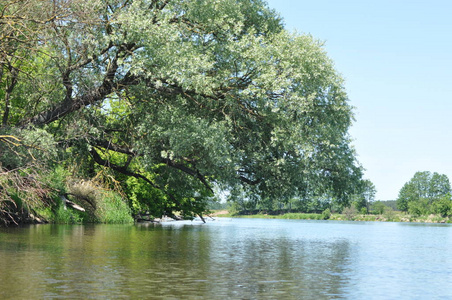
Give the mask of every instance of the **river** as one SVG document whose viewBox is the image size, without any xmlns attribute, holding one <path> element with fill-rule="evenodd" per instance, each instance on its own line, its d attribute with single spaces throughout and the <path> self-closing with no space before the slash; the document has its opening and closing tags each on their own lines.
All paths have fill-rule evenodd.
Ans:
<svg viewBox="0 0 452 300">
<path fill-rule="evenodd" d="M 255 219 L 237 219 L 219 218 L 204 224 L 197 222 L 170 222 L 159 225 L 147 224 L 125 225 L 37 225 L 15 228 L 0 228 L 0 299 L 259 299 L 452 299 L 452 226 L 428 224 Z"/>
</svg>

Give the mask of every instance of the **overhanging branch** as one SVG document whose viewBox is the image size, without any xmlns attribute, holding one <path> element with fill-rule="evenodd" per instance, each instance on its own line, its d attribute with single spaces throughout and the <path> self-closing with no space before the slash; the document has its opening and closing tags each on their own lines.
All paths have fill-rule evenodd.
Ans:
<svg viewBox="0 0 452 300">
<path fill-rule="evenodd" d="M 118 64 L 118 60 L 130 54 L 137 46 L 133 44 L 128 45 L 122 45 L 110 63 L 105 73 L 104 79 L 98 87 L 94 88 L 82 95 L 74 98 L 68 94 L 62 102 L 51 108 L 38 114 L 31 118 L 22 120 L 18 125 L 22 127 L 31 124 L 37 126 L 48 124 L 63 117 L 68 114 L 78 110 L 83 107 L 90 105 L 102 100 L 107 96 L 116 90 L 128 86 L 137 84 L 139 82 L 136 77 L 128 73 L 121 79 L 115 80 L 119 66 Z M 70 72 L 72 70 L 69 69 L 66 71 Z"/>
<path fill-rule="evenodd" d="M 176 198 L 175 196 L 161 188 L 148 179 L 147 177 L 141 174 L 133 172 L 128 170 L 127 167 L 121 166 L 114 164 L 107 160 L 102 159 L 102 158 L 97 151 L 93 148 L 90 152 L 95 162 L 100 165 L 108 167 L 122 174 L 143 180 L 149 184 L 153 187 L 163 192 L 168 195 L 173 202 L 178 205 L 180 205 L 180 203 Z"/>
<path fill-rule="evenodd" d="M 162 158 L 161 161 L 171 168 L 177 169 L 183 172 L 196 178 L 212 193 L 215 193 L 211 187 L 204 176 L 196 169 L 191 168 L 183 164 L 178 163 L 168 158 Z M 122 147 L 115 144 L 109 141 L 103 140 L 95 140 L 94 142 L 96 146 L 101 147 L 105 149 L 114 151 L 119 153 L 126 154 L 130 156 L 137 156 L 138 154 L 126 147 Z M 105 163 L 100 164 L 108 166 L 112 165 L 110 162 L 104 160 Z M 120 167 L 123 168 L 125 167 Z"/>
<path fill-rule="evenodd" d="M 196 178 L 201 181 L 201 182 L 213 195 L 214 191 L 213 190 L 203 175 L 196 169 L 192 169 L 182 164 L 177 163 L 173 161 L 168 158 L 162 159 L 162 161 L 169 166 L 179 170 Z"/>
<path fill-rule="evenodd" d="M 90 152 L 95 162 L 100 165 L 105 166 L 125 175 L 130 176 L 137 178 L 142 179 L 148 183 L 153 187 L 159 189 L 161 189 L 146 177 L 143 175 L 129 171 L 126 167 L 120 166 L 112 163 L 108 160 L 104 160 L 94 148 Z"/>
</svg>

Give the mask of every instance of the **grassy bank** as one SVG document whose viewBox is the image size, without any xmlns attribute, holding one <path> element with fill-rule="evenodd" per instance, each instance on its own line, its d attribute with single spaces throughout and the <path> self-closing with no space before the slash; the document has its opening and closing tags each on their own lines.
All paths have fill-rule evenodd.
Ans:
<svg viewBox="0 0 452 300">
<path fill-rule="evenodd" d="M 430 223 L 452 223 L 452 219 L 438 215 L 414 216 L 401 212 L 392 211 L 384 214 L 341 214 L 333 213 L 327 219 L 324 214 L 306 213 L 289 213 L 274 215 L 264 214 L 242 215 L 234 214 L 224 210 L 222 211 L 215 211 L 212 215 L 219 217 L 249 218 L 283 219 L 312 220 L 325 220 L 350 221 L 368 221 L 391 222 L 407 222 Z"/>
</svg>

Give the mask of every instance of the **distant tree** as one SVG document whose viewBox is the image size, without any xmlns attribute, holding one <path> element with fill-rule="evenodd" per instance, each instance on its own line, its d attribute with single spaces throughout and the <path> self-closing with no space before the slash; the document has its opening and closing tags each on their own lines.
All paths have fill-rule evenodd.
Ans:
<svg viewBox="0 0 452 300">
<path fill-rule="evenodd" d="M 431 177 L 428 192 L 428 199 L 431 199 L 431 201 L 434 201 L 444 197 L 446 195 L 451 192 L 451 187 L 450 182 L 447 176 L 443 174 L 439 174 L 435 172 Z"/>
<path fill-rule="evenodd" d="M 384 205 L 392 209 L 393 210 L 398 210 L 397 205 L 397 201 L 395 200 L 384 200 L 386 201 L 381 201 Z"/>
<path fill-rule="evenodd" d="M 368 213 L 369 209 L 370 203 L 374 200 L 376 192 L 376 189 L 374 185 L 370 180 L 366 179 L 361 181 L 359 187 L 358 191 L 353 197 L 353 203 L 358 211 Z"/>
<path fill-rule="evenodd" d="M 372 209 L 375 213 L 379 214 L 383 214 L 385 211 L 387 206 L 381 201 L 377 201 L 372 204 Z"/>
<path fill-rule="evenodd" d="M 411 202 L 415 201 L 420 198 L 419 197 L 414 186 L 410 181 L 403 186 L 399 192 L 399 194 L 397 200 L 396 199 L 398 209 L 402 211 L 408 211 L 408 203 Z"/>
<path fill-rule="evenodd" d="M 399 192 L 399 195 L 397 201 L 397 206 L 400 210 L 405 211 L 413 210 L 417 213 L 415 214 L 426 213 L 428 207 L 434 202 L 445 197 L 450 199 L 449 193 L 452 191 L 448 177 L 444 174 L 432 173 L 428 171 L 424 171 L 422 172 L 416 172 L 412 179 L 403 186 Z"/>
</svg>

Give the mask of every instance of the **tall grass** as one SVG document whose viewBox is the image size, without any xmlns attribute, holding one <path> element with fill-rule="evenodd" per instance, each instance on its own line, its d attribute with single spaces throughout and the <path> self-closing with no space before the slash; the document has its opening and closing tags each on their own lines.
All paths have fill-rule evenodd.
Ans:
<svg viewBox="0 0 452 300">
<path fill-rule="evenodd" d="M 101 200 L 97 202 L 96 216 L 97 216 L 99 222 L 104 223 L 133 223 L 134 221 L 131 215 L 131 210 L 127 204 L 122 198 L 122 197 L 115 192 L 109 191 L 105 192 Z"/>
<path fill-rule="evenodd" d="M 53 214 L 50 218 L 51 223 L 62 224 L 76 224 L 83 223 L 83 222 L 86 217 L 86 213 L 81 212 L 66 208 L 61 203 L 55 210 Z"/>
<path fill-rule="evenodd" d="M 48 177 L 53 186 L 58 186 L 58 188 L 52 190 L 57 192 L 48 195 L 53 199 L 46 205 L 41 202 L 33 206 L 33 213 L 40 219 L 51 223 L 62 224 L 101 223 L 131 223 L 134 221 L 129 207 L 120 194 L 114 191 L 106 189 L 90 181 L 78 181 L 73 179 L 66 183 L 61 183 L 61 181 L 66 181 L 66 176 L 57 170 Z M 65 205 L 61 199 L 61 195 L 66 195 L 69 199 L 85 209 L 85 211 L 79 211 Z M 21 203 L 19 198 L 16 202 Z"/>
</svg>

